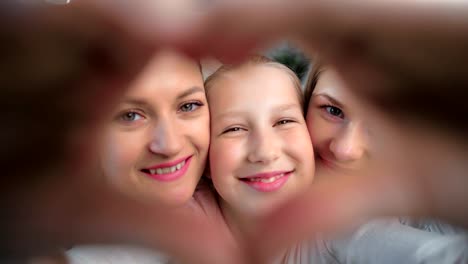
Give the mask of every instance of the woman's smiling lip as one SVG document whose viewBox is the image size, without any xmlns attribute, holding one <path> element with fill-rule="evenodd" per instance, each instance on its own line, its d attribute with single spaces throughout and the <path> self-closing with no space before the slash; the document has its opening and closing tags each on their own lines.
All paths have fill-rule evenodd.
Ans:
<svg viewBox="0 0 468 264">
<path fill-rule="evenodd" d="M 286 183 L 290 176 L 294 171 L 293 169 L 289 171 L 275 171 L 255 174 L 240 178 L 239 179 L 244 183 L 256 190 L 262 192 L 272 192 L 278 190 Z"/>
<path fill-rule="evenodd" d="M 144 169 L 149 169 L 147 170 L 153 169 L 164 168 L 173 166 L 178 164 L 182 162 L 183 161 L 185 161 L 194 155 L 190 155 L 173 161 L 172 161 L 164 163 L 161 163 Z"/>
<path fill-rule="evenodd" d="M 182 177 L 187 171 L 191 161 L 193 155 L 191 155 L 171 162 L 163 163 L 146 168 L 140 170 L 151 178 L 156 180 L 166 182 L 170 181 L 174 181 Z"/>
</svg>

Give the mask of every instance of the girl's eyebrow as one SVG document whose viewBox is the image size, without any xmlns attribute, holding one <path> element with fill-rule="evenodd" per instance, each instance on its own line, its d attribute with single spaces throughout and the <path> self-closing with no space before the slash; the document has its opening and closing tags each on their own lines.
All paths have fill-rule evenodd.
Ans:
<svg viewBox="0 0 468 264">
<path fill-rule="evenodd" d="M 215 116 L 212 120 L 232 119 L 243 115 L 247 115 L 250 113 L 247 111 L 239 111 L 234 110 L 230 111 L 227 111 Z M 289 104 L 284 104 L 276 106 L 271 109 L 271 111 L 276 113 L 279 112 L 287 111 L 292 110 L 297 110 L 302 111 L 302 110 L 301 106 L 297 103 L 293 103 Z"/>
<path fill-rule="evenodd" d="M 336 99 L 329 95 L 330 94 L 324 93 L 316 93 L 318 94 L 313 94 L 312 97 L 314 97 L 321 96 L 326 98 L 330 101 L 337 106 L 341 108 L 344 108 L 343 104 Z"/>
<path fill-rule="evenodd" d="M 241 116 L 247 114 L 248 114 L 248 112 L 242 111 L 227 111 L 225 112 L 224 112 L 215 116 L 213 119 L 214 120 L 232 119 L 237 118 L 235 117 Z"/>
<path fill-rule="evenodd" d="M 302 111 L 301 109 L 302 109 L 300 105 L 297 103 L 290 103 L 292 104 L 287 104 L 276 106 L 273 110 L 273 111 L 280 112 L 294 109 L 298 109 Z"/>
</svg>

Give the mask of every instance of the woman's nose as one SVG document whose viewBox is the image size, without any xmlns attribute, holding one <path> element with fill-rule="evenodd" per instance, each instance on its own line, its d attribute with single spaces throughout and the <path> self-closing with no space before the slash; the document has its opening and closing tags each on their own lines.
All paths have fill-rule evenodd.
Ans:
<svg viewBox="0 0 468 264">
<path fill-rule="evenodd" d="M 177 131 L 176 125 L 174 123 L 171 119 L 166 120 L 161 120 L 157 123 L 152 132 L 151 137 L 149 148 L 152 153 L 167 156 L 173 156 L 180 152 L 183 146 L 183 138 Z"/>
</svg>

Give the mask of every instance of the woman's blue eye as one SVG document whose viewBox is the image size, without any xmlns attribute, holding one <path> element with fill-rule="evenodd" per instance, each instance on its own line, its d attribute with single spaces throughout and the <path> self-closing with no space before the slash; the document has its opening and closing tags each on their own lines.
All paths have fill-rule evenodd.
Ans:
<svg viewBox="0 0 468 264">
<path fill-rule="evenodd" d="M 183 104 L 180 108 L 181 111 L 184 112 L 191 112 L 197 109 L 201 106 L 202 106 L 202 104 L 197 102 L 191 102 L 189 103 Z"/>
<path fill-rule="evenodd" d="M 332 106 L 326 106 L 325 109 L 329 114 L 337 117 L 343 118 L 344 116 L 343 111 L 340 109 L 336 107 Z"/>
<path fill-rule="evenodd" d="M 142 119 L 143 117 L 139 114 L 135 112 L 125 112 L 121 117 L 122 120 L 128 122 L 133 122 Z"/>
</svg>

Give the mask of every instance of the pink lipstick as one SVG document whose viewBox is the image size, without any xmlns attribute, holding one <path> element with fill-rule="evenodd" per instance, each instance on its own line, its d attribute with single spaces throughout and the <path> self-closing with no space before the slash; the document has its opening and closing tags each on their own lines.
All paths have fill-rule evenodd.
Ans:
<svg viewBox="0 0 468 264">
<path fill-rule="evenodd" d="M 278 190 L 286 183 L 290 175 L 295 171 L 275 171 L 273 172 L 261 173 L 241 178 L 239 179 L 254 189 L 261 192 L 272 192 Z"/>
<path fill-rule="evenodd" d="M 142 169 L 141 171 L 150 177 L 156 180 L 165 182 L 174 181 L 180 178 L 185 174 L 189 167 L 191 160 L 193 156 L 190 156 L 173 161 L 156 165 L 146 168 Z"/>
</svg>

